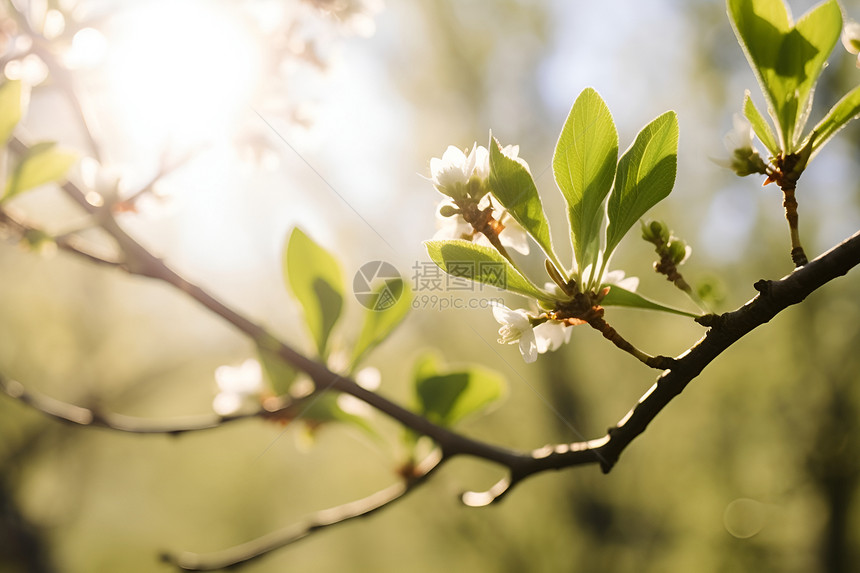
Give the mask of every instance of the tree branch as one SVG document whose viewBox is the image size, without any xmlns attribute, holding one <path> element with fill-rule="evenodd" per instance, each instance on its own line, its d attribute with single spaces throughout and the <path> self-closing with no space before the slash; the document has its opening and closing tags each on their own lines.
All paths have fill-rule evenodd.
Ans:
<svg viewBox="0 0 860 573">
<path fill-rule="evenodd" d="M 698 321 L 711 328 L 702 339 L 677 359 L 671 370 L 665 371 L 629 412 L 600 439 L 563 445 L 549 446 L 533 451 L 529 461 L 511 470 L 511 475 L 485 492 L 470 492 L 464 495 L 464 503 L 475 506 L 485 505 L 498 500 L 523 479 L 540 472 L 593 463 L 599 463 L 604 473 L 608 473 L 614 466 L 623 450 L 637 437 L 644 432 L 648 425 L 671 400 L 675 397 L 718 356 L 752 330 L 766 323 L 788 307 L 800 303 L 810 294 L 827 283 L 845 274 L 860 263 L 860 231 L 829 251 L 778 281 L 759 281 L 754 286 L 760 293 L 738 310 L 720 315 L 707 315 Z"/>
<path fill-rule="evenodd" d="M 860 264 L 860 232 L 779 281 L 760 281 L 755 285 L 760 294 L 738 310 L 718 316 L 708 315 L 698 321 L 711 328 L 704 337 L 676 360 L 628 413 L 604 437 L 588 441 L 547 446 L 530 452 L 521 452 L 478 441 L 440 426 L 328 369 L 325 365 L 305 356 L 272 335 L 263 327 L 223 303 L 199 286 L 186 280 L 125 232 L 109 212 L 89 205 L 79 187 L 67 181 L 61 188 L 85 210 L 95 215 L 100 225 L 116 242 L 126 257 L 120 268 L 132 274 L 158 279 L 175 287 L 240 330 L 261 347 L 275 353 L 286 362 L 309 375 L 319 391 L 334 390 L 352 395 L 407 427 L 434 440 L 441 449 L 440 461 L 459 455 L 469 455 L 497 463 L 508 469 L 508 476 L 486 492 L 467 492 L 462 499 L 467 505 L 480 506 L 499 500 L 524 479 L 541 472 L 588 464 L 599 464 L 604 473 L 610 471 L 625 448 L 646 429 L 651 420 L 720 354 L 755 328 L 767 322 L 783 310 L 800 302 L 812 292 Z M 375 511 L 406 494 L 410 487 L 395 486 L 331 512 L 318 514 L 303 527 L 282 531 L 211 557 L 218 563 L 243 552 L 253 557 L 302 538 L 315 531 Z M 128 430 L 127 418 L 96 416 L 92 411 L 75 406 L 65 409 L 55 401 L 36 400 L 21 388 L 16 388 L 17 397 L 55 417 L 79 424 L 88 416 L 94 421 L 87 424 Z M 12 150 L 26 151 L 27 146 L 14 138 L 9 144 Z"/>
</svg>

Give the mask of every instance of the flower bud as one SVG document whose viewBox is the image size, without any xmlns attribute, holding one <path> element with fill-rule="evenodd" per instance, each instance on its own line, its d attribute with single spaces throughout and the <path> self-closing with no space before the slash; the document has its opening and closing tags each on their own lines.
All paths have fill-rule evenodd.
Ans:
<svg viewBox="0 0 860 573">
<path fill-rule="evenodd" d="M 651 221 L 647 223 L 642 222 L 642 237 L 643 239 L 656 245 L 664 244 L 669 241 L 670 231 L 666 224 L 660 221 Z"/>
<path fill-rule="evenodd" d="M 745 176 L 753 174 L 767 174 L 767 165 L 756 150 L 750 146 L 734 149 L 732 158 L 728 161 L 726 166 L 732 170 L 739 176 Z"/>
<path fill-rule="evenodd" d="M 439 214 L 443 217 L 451 217 L 456 215 L 460 213 L 460 210 L 453 205 L 449 204 L 443 204 L 439 210 Z"/>
<path fill-rule="evenodd" d="M 672 261 L 675 265 L 680 265 L 687 259 L 691 252 L 691 247 L 690 249 L 682 239 L 672 238 L 669 242 L 667 248 L 669 256 Z"/>
</svg>

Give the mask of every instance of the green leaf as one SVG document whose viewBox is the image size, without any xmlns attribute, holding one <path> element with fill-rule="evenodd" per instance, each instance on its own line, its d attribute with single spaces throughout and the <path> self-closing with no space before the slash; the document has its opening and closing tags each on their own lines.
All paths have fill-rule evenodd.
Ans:
<svg viewBox="0 0 860 573">
<path fill-rule="evenodd" d="M 629 307 L 650 310 L 665 312 L 694 318 L 700 315 L 658 303 L 642 296 L 635 292 L 624 289 L 616 285 L 604 284 L 601 288 L 606 287 L 610 287 L 609 293 L 604 297 L 600 303 L 603 306 L 614 306 Z"/>
<path fill-rule="evenodd" d="M 382 306 L 381 310 L 366 309 L 364 320 L 360 333 L 353 349 L 352 365 L 353 369 L 367 353 L 387 338 L 404 319 L 410 310 L 412 299 L 412 292 L 408 285 L 400 278 L 386 280 L 375 292 L 379 297 L 386 296 L 394 302 L 389 306 Z"/>
<path fill-rule="evenodd" d="M 850 121 L 860 116 L 860 85 L 845 95 L 827 114 L 816 126 L 813 131 L 814 137 L 812 155 L 813 157 L 823 145 Z"/>
<path fill-rule="evenodd" d="M 611 113 L 602 98 L 591 88 L 587 88 L 577 98 L 562 129 L 553 157 L 553 167 L 555 179 L 566 200 L 576 262 L 580 271 L 590 264 L 596 266 L 601 227 L 604 215 L 603 203 L 611 188 L 618 158 L 618 135 Z"/>
<path fill-rule="evenodd" d="M 841 9 L 837 0 L 829 0 L 816 6 L 799 19 L 795 27 L 796 34 L 792 33 L 786 38 L 784 47 L 781 51 L 783 57 L 793 58 L 802 69 L 797 90 L 797 96 L 799 109 L 792 140 L 792 152 L 797 150 L 796 144 L 800 141 L 805 122 L 812 104 L 815 85 L 841 35 L 843 23 Z"/>
<path fill-rule="evenodd" d="M 655 119 L 640 131 L 631 147 L 626 151 L 619 161 L 613 190 L 609 197 L 607 208 L 608 220 L 605 262 L 617 245 L 639 218 L 671 192 L 676 177 L 679 129 L 676 112 L 668 111 Z"/>
<path fill-rule="evenodd" d="M 23 111 L 22 107 L 22 85 L 20 81 L 16 80 L 8 80 L 0 88 L 0 145 L 4 145 L 9 139 L 15 127 L 19 122 L 22 116 Z"/>
<path fill-rule="evenodd" d="M 21 193 L 48 183 L 64 180 L 68 171 L 77 160 L 77 156 L 73 153 L 57 149 L 55 142 L 43 142 L 32 146 L 19 160 L 12 174 L 7 181 L 6 187 L 0 202 L 7 200 Z"/>
<path fill-rule="evenodd" d="M 552 247 L 549 227 L 538 192 L 531 174 L 525 166 L 504 154 L 497 139 L 491 137 L 489 144 L 489 159 L 490 169 L 489 182 L 490 190 L 499 202 L 518 223 L 531 235 L 551 261 L 560 267 Z"/>
<path fill-rule="evenodd" d="M 549 295 L 530 282 L 506 259 L 495 249 L 463 240 L 437 240 L 424 242 L 431 259 L 443 270 L 450 275 L 465 278 L 530 297 L 549 302 L 553 300 Z"/>
<path fill-rule="evenodd" d="M 339 263 L 331 254 L 316 243 L 298 228 L 295 228 L 289 238 L 284 252 L 283 269 L 285 281 L 302 307 L 306 323 L 315 343 L 320 357 L 325 357 L 330 334 L 340 316 L 343 304 L 344 283 L 341 269 Z"/>
<path fill-rule="evenodd" d="M 273 392 L 277 396 L 281 396 L 286 395 L 297 376 L 297 370 L 282 359 L 273 351 L 258 345 L 257 350 L 258 357 L 265 376 Z"/>
<path fill-rule="evenodd" d="M 476 366 L 461 370 L 451 371 L 440 371 L 432 356 L 426 356 L 419 360 L 415 370 L 415 391 L 419 409 L 419 413 L 435 423 L 445 426 L 451 426 L 467 417 L 478 413 L 503 397 L 505 393 L 505 380 L 498 373 Z"/>
<path fill-rule="evenodd" d="M 746 118 L 749 122 L 754 132 L 772 156 L 777 155 L 779 148 L 774 134 L 769 124 L 759 111 L 752 100 L 750 94 L 749 90 L 746 89 L 743 106 L 743 112 Z"/>
<path fill-rule="evenodd" d="M 728 12 L 737 37 L 768 101 L 768 111 L 775 120 L 781 149 L 787 153 L 793 153 L 799 140 L 816 81 L 841 32 L 842 24 L 841 12 L 836 0 L 829 0 L 818 5 L 801 18 L 795 27 L 787 6 L 783 0 L 728 0 Z"/>
</svg>

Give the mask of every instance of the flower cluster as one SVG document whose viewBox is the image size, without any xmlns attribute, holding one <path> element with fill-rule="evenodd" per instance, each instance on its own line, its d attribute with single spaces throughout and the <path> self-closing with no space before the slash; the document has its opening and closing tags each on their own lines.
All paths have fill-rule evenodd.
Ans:
<svg viewBox="0 0 860 573">
<path fill-rule="evenodd" d="M 430 160 L 431 175 L 428 179 L 444 197 L 437 210 L 439 228 L 433 240 L 460 239 L 493 247 L 516 268 L 516 264 L 507 253 L 506 248 L 511 248 L 525 255 L 529 253 L 528 234 L 494 196 L 490 181 L 490 154 L 487 148 L 476 144 L 467 152 L 450 145 L 441 157 Z M 623 272 L 594 269 L 589 265 L 578 274 L 584 284 L 568 278 L 554 263 L 547 261 L 547 269 L 553 281 L 545 285 L 543 292 L 546 296 L 539 304 L 533 299 L 531 309 L 512 309 L 502 305 L 493 305 L 493 317 L 500 325 L 498 342 L 502 344 L 517 344 L 526 363 L 535 362 L 537 355 L 558 349 L 571 340 L 571 326 L 586 323 L 602 316 L 601 301 L 611 289 L 605 285 L 612 284 L 632 292 L 638 287 L 638 278 L 625 278 Z M 528 164 L 520 158 L 518 145 L 498 148 L 509 159 L 513 159 L 529 172 Z"/>
<path fill-rule="evenodd" d="M 529 254 L 529 246 L 526 232 L 506 211 L 495 206 L 491 198 L 488 181 L 490 169 L 488 149 L 477 144 L 467 153 L 450 145 L 441 158 L 432 158 L 430 163 L 431 175 L 429 179 L 440 193 L 446 196 L 436 209 L 438 230 L 433 239 L 463 239 L 491 246 L 498 244 L 524 254 Z M 507 146 L 501 149 L 504 154 L 528 168 L 526 162 L 518 157 L 518 146 Z"/>
<path fill-rule="evenodd" d="M 511 309 L 503 305 L 495 305 L 492 310 L 495 319 L 500 325 L 498 343 L 503 344 L 517 344 L 525 362 L 530 364 L 536 360 L 537 355 L 556 350 L 570 341 L 572 330 L 570 326 L 585 323 L 579 318 L 564 318 L 565 298 L 572 303 L 579 297 L 566 296 L 562 289 L 554 283 L 546 283 L 545 289 L 556 294 L 560 302 L 556 305 L 558 311 L 535 310 L 530 313 L 524 309 Z M 624 271 L 614 270 L 605 273 L 603 281 L 604 285 L 613 285 L 631 292 L 635 292 L 640 280 L 636 277 L 626 277 Z M 600 296 L 589 300 L 584 311 L 591 310 L 592 302 L 599 302 L 599 298 L 605 295 L 605 289 Z M 583 293 L 576 293 L 581 297 Z"/>
<path fill-rule="evenodd" d="M 665 357 L 649 356 L 627 341 L 603 318 L 607 305 L 648 309 L 694 317 L 693 313 L 666 306 L 637 294 L 638 279 L 625 279 L 623 273 L 608 271 L 613 254 L 623 238 L 651 207 L 668 195 L 674 185 L 677 162 L 678 116 L 672 111 L 661 114 L 642 129 L 627 152 L 619 157 L 619 138 L 608 107 L 596 91 L 588 87 L 578 96 L 559 137 L 552 160 L 552 173 L 565 202 L 572 259 L 564 262 L 555 251 L 551 226 L 538 186 L 527 163 L 519 157 L 519 146 L 504 146 L 491 134 L 487 148 L 476 145 L 466 151 L 449 146 L 441 157 L 430 160 L 430 181 L 445 198 L 437 212 L 443 228 L 425 245 L 431 259 L 447 274 L 496 287 L 528 299 L 524 308 L 510 308 L 500 304 L 493 307 L 493 316 L 500 325 L 498 343 L 517 345 L 526 363 L 535 361 L 538 355 L 560 348 L 571 339 L 571 327 L 586 324 L 621 349 L 652 368 L 663 368 L 669 361 Z M 537 281 L 522 263 L 508 254 L 508 247 L 526 254 L 529 246 L 536 251 L 530 258 L 538 258 L 547 274 Z M 677 239 L 665 248 L 671 260 L 680 264 L 688 249 Z M 583 117 L 600 119 L 582 122 Z"/>
</svg>

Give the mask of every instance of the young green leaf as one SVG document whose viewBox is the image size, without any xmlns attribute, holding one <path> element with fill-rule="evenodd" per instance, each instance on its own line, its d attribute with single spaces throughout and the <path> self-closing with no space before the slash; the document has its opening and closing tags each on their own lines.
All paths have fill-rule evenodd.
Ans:
<svg viewBox="0 0 860 573">
<path fill-rule="evenodd" d="M 771 156 L 776 156 L 779 149 L 775 136 L 769 124 L 759 111 L 752 100 L 750 94 L 749 90 L 746 89 L 743 106 L 743 112 L 746 118 L 749 122 L 755 134 L 767 149 Z"/>
<path fill-rule="evenodd" d="M 813 131 L 814 137 L 812 155 L 813 157 L 823 146 L 831 138 L 850 121 L 860 116 L 860 86 L 853 89 L 840 100 L 815 127 Z"/>
<path fill-rule="evenodd" d="M 600 303 L 603 306 L 616 306 L 636 308 L 670 313 L 695 318 L 699 315 L 658 303 L 646 298 L 635 292 L 624 289 L 616 285 L 602 285 L 602 287 L 610 287 L 609 293 L 604 297 Z"/>
<path fill-rule="evenodd" d="M 471 415 L 478 413 L 503 397 L 505 392 L 505 381 L 498 373 L 475 366 L 463 370 L 439 372 L 431 357 L 423 357 L 417 365 L 415 375 L 415 391 L 420 413 L 434 423 L 446 426 L 451 426 Z"/>
<path fill-rule="evenodd" d="M 395 301 L 389 306 L 384 306 L 381 310 L 367 309 L 365 313 L 364 321 L 359 335 L 354 347 L 351 364 L 354 369 L 365 355 L 388 337 L 407 315 L 411 306 L 412 298 L 411 288 L 400 278 L 386 280 L 384 284 L 380 285 L 375 292 L 379 297 L 386 296 Z"/>
<path fill-rule="evenodd" d="M 802 67 L 797 88 L 797 96 L 799 109 L 792 141 L 792 150 L 796 152 L 812 102 L 814 87 L 840 37 L 843 23 L 841 9 L 837 0 L 829 0 L 814 7 L 798 20 L 793 33 L 788 34 L 781 50 L 781 57 L 795 58 L 801 62 Z"/>
<path fill-rule="evenodd" d="M 438 240 L 425 242 L 429 256 L 441 269 L 452 276 L 461 277 L 548 302 L 552 301 L 551 297 L 528 280 L 506 259 L 495 249 L 463 240 Z"/>
<path fill-rule="evenodd" d="M 19 160 L 13 172 L 8 180 L 3 194 L 0 198 L 0 203 L 19 194 L 42 185 L 64 180 L 69 169 L 77 160 L 77 156 L 73 153 L 57 149 L 55 142 L 43 142 L 32 146 Z"/>
<path fill-rule="evenodd" d="M 336 259 L 299 229 L 295 228 L 289 237 L 284 253 L 283 270 L 285 282 L 289 287 L 303 309 L 305 320 L 316 345 L 319 357 L 325 357 L 330 334 L 340 316 L 343 304 L 344 283 L 341 269 Z"/>
<path fill-rule="evenodd" d="M 607 207 L 608 223 L 606 233 L 605 262 L 617 245 L 639 218 L 670 193 L 674 185 L 677 166 L 677 154 L 679 131 L 677 117 L 674 111 L 668 111 L 655 119 L 641 130 L 633 143 L 619 160 L 614 188 L 609 197 Z"/>
<path fill-rule="evenodd" d="M 518 161 L 509 157 L 502 152 L 498 140 L 491 137 L 489 144 L 489 159 L 490 167 L 489 182 L 490 190 L 499 202 L 508 212 L 534 239 L 551 261 L 561 268 L 552 247 L 549 227 L 535 183 L 528 169 Z"/>
<path fill-rule="evenodd" d="M 0 88 L 0 145 L 4 145 L 9 139 L 15 127 L 19 122 L 22 116 L 22 85 L 20 81 L 16 80 L 8 80 Z"/>
<path fill-rule="evenodd" d="M 729 15 L 737 37 L 768 101 L 768 110 L 775 120 L 781 149 L 787 153 L 793 153 L 800 135 L 814 86 L 827 58 L 835 45 L 842 27 L 841 11 L 836 0 L 827 0 L 809 12 L 794 26 L 785 0 L 727 0 Z"/>
<path fill-rule="evenodd" d="M 566 200 L 576 262 L 580 270 L 589 265 L 596 266 L 600 238 L 600 233 L 604 215 L 603 203 L 611 188 L 618 158 L 618 135 L 611 113 L 602 98 L 591 88 L 587 88 L 576 99 L 561 132 L 553 158 L 553 167 L 555 179 Z"/>
</svg>

